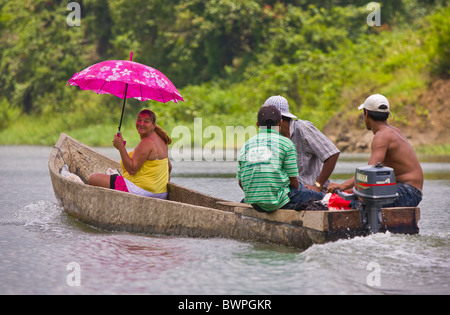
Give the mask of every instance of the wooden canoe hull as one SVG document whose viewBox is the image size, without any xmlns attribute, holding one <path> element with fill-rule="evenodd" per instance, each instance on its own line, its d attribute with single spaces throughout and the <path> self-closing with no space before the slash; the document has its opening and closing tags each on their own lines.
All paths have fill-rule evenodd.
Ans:
<svg viewBox="0 0 450 315">
<path fill-rule="evenodd" d="M 62 133 L 59 141 L 51 151 L 49 159 L 49 171 L 56 199 L 68 214 L 88 224 L 105 229 L 142 233 L 171 235 L 191 237 L 217 237 L 248 241 L 272 243 L 305 249 L 312 245 L 365 234 L 361 224 L 358 210 L 344 211 L 306 211 L 278 210 L 272 213 L 259 213 L 248 205 L 215 198 L 169 182 L 169 201 L 139 196 L 114 190 L 86 185 L 63 177 L 58 172 L 65 162 L 70 165 L 70 170 L 85 180 L 92 172 L 105 172 L 107 168 L 120 169 L 119 163 Z M 418 232 L 419 208 L 392 208 L 383 210 L 383 230 L 413 234 Z"/>
</svg>

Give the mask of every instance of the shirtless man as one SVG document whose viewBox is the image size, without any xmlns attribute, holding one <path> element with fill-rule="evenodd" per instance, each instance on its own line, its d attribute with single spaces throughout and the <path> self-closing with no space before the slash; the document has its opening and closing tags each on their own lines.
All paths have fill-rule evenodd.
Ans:
<svg viewBox="0 0 450 315">
<path fill-rule="evenodd" d="M 418 205 L 422 199 L 423 177 L 423 172 L 421 166 L 413 149 L 405 137 L 398 128 L 393 127 L 387 124 L 387 119 L 390 113 L 388 100 L 383 96 L 379 94 L 374 94 L 367 98 L 359 108 L 364 110 L 364 119 L 367 129 L 372 131 L 374 135 L 371 146 L 371 153 L 368 165 L 376 165 L 379 161 L 384 165 L 393 169 L 395 174 L 397 186 L 398 198 L 392 205 L 385 205 L 396 207 L 414 207 Z M 328 186 L 327 192 L 334 192 L 337 188 L 344 191 L 353 187 L 355 183 L 354 177 L 340 184 L 332 183 Z"/>
</svg>

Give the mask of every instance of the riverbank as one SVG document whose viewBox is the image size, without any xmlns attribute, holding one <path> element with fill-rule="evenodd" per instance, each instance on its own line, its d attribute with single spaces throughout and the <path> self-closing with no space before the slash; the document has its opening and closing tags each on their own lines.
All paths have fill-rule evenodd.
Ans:
<svg viewBox="0 0 450 315">
<path fill-rule="evenodd" d="M 450 155 L 449 122 L 450 117 L 449 90 L 449 31 L 449 6 L 443 4 L 424 5 L 409 1 L 407 6 L 391 7 L 385 3 L 382 14 L 393 13 L 380 27 L 371 27 L 366 24 L 367 11 L 365 6 L 326 6 L 320 10 L 313 6 L 256 6 L 271 22 L 257 24 L 260 32 L 260 25 L 270 26 L 254 47 L 245 47 L 215 76 L 202 76 L 200 70 L 195 81 L 190 71 L 180 71 L 183 66 L 190 67 L 192 59 L 186 62 L 185 52 L 182 59 L 169 63 L 178 66 L 173 69 L 165 63 L 170 54 L 162 54 L 165 66 L 149 59 L 148 47 L 131 47 L 127 44 L 121 49 L 101 56 L 95 53 L 105 43 L 92 40 L 77 41 L 83 38 L 83 32 L 92 36 L 90 21 L 97 21 L 94 16 L 85 20 L 81 28 L 66 29 L 69 39 L 46 37 L 48 44 L 33 34 L 22 34 L 20 30 L 28 30 L 16 16 L 17 4 L 2 7 L 8 22 L 1 32 L 7 46 L 2 51 L 5 62 L 0 77 L 3 90 L 0 100 L 0 144 L 20 144 L 53 145 L 62 131 L 92 146 L 109 146 L 113 135 L 117 129 L 122 101 L 117 97 L 82 91 L 76 87 L 65 86 L 67 81 L 73 73 L 101 60 L 123 58 L 123 52 L 133 50 L 138 62 L 154 66 L 168 75 L 171 80 L 186 82 L 177 86 L 185 101 L 180 103 L 141 102 L 131 99 L 127 100 L 123 133 L 131 147 L 137 143 L 133 122 L 139 110 L 146 107 L 154 110 L 162 127 L 180 143 L 173 131 L 180 126 L 191 135 L 182 138 L 183 143 L 238 148 L 243 140 L 224 141 L 227 126 L 255 127 L 256 113 L 268 96 L 281 94 L 289 100 L 291 112 L 302 119 L 311 121 L 335 142 L 341 152 L 368 152 L 371 137 L 362 124 L 356 109 L 369 94 L 381 93 L 390 100 L 394 117 L 388 121 L 403 130 L 416 150 L 441 155 Z M 30 21 L 50 20 L 46 15 L 56 13 L 46 9 L 35 12 L 19 11 L 33 16 Z M 60 53 L 34 54 L 43 50 L 54 51 L 62 43 L 70 45 Z M 60 31 L 59 24 L 43 23 L 41 35 L 55 27 Z M 194 122 L 198 118 L 202 119 L 201 135 L 196 138 Z M 87 10 L 87 14 L 106 13 L 110 11 Z M 198 70 L 209 68 L 202 60 Z M 9 57 L 17 55 L 17 50 L 25 60 Z M 55 18 L 65 20 L 63 15 L 55 14 Z M 232 31 L 230 37 L 244 32 Z M 219 56 L 211 49 L 211 57 Z M 200 46 L 201 54 L 208 50 Z M 79 49 L 85 51 L 87 55 L 79 54 Z M 138 35 L 144 35 L 139 27 Z M 217 48 L 228 46 L 221 43 Z M 210 126 L 216 127 L 213 134 Z M 58 30 L 50 34 L 61 34 Z"/>
<path fill-rule="evenodd" d="M 411 144 L 418 153 L 434 155 L 450 155 L 450 106 L 450 78 L 436 78 L 428 83 L 427 88 L 417 92 L 417 96 L 408 98 L 401 94 L 394 96 L 389 99 L 393 116 L 388 119 L 388 123 L 400 128 Z M 373 134 L 365 128 L 361 113 L 357 108 L 367 95 L 362 96 L 349 102 L 345 109 L 331 118 L 322 131 L 344 152 L 369 152 Z"/>
<path fill-rule="evenodd" d="M 106 111 L 89 104 L 89 99 L 99 97 L 93 93 L 80 93 L 80 97 L 87 100 L 85 107 L 69 112 L 42 115 L 34 114 L 22 114 L 4 129 L 0 131 L 0 145 L 40 145 L 49 146 L 56 142 L 61 132 L 66 133 L 89 146 L 108 147 L 118 127 L 119 103 L 117 97 L 102 95 L 106 102 L 117 102 L 117 108 Z M 165 111 L 165 106 L 175 106 L 153 102 L 142 104 L 134 100 L 129 100 L 122 127 L 122 132 L 130 148 L 136 146 L 139 141 L 134 127 L 135 115 L 142 106 L 152 108 L 158 117 L 157 123 L 161 125 L 173 139 L 173 145 L 181 146 L 204 147 L 219 149 L 239 148 L 252 136 L 257 132 L 254 112 L 249 112 L 232 114 L 228 113 L 203 114 L 179 121 Z M 450 78 L 433 78 L 428 78 L 425 87 L 408 96 L 400 93 L 390 98 L 391 110 L 394 114 L 388 119 L 388 123 L 400 128 L 418 154 L 441 156 L 450 156 L 450 96 Z M 343 153 L 368 153 L 373 135 L 371 131 L 366 130 L 358 107 L 370 93 L 356 94 L 348 99 L 345 107 L 326 122 L 322 130 L 336 145 Z M 316 119 L 310 120 L 316 124 Z"/>
<path fill-rule="evenodd" d="M 0 132 L 0 145 L 28 145 L 51 146 L 56 142 L 61 131 L 90 146 L 99 147 L 110 147 L 112 139 L 117 131 L 117 122 L 109 122 L 76 128 L 76 123 L 68 124 L 66 115 L 53 115 L 53 119 L 29 115 L 22 115 L 20 120 Z M 209 120 L 197 120 L 197 127 L 195 121 L 178 125 L 173 121 L 163 122 L 162 126 L 173 139 L 172 147 L 176 146 L 195 149 L 201 147 L 211 150 L 239 149 L 247 139 L 257 133 L 256 126 L 251 123 L 245 124 L 252 118 L 230 117 L 228 121 L 238 123 L 238 125 L 225 124 L 226 119 L 222 119 L 221 125 L 215 125 Z M 450 106 L 444 109 L 430 109 L 431 115 L 437 117 L 424 129 L 410 125 L 402 129 L 417 153 L 428 160 L 432 157 L 450 158 L 450 131 L 447 123 L 450 119 L 448 115 Z M 332 118 L 323 131 L 337 146 L 344 153 L 368 153 L 373 134 L 357 121 L 340 120 Z M 122 125 L 122 132 L 129 148 L 135 147 L 139 142 L 134 125 L 134 119 L 127 117 Z M 398 121 L 388 122 L 398 127 Z M 178 131 L 185 131 L 184 135 Z M 212 128 L 215 132 L 211 133 Z"/>
</svg>

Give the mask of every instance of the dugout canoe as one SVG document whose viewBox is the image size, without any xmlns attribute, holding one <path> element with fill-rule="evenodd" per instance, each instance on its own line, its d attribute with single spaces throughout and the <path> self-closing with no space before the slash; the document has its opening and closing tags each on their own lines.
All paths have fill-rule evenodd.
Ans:
<svg viewBox="0 0 450 315">
<path fill-rule="evenodd" d="M 250 206 L 213 197 L 173 183 L 168 184 L 169 201 L 140 196 L 99 187 L 90 186 L 85 183 L 91 173 L 104 172 L 109 168 L 120 170 L 119 162 L 62 133 L 59 139 L 51 151 L 48 163 L 49 171 L 56 199 L 68 214 L 87 224 L 108 230 L 190 237 L 208 237 L 227 238 L 245 241 L 271 243 L 305 249 L 315 243 L 320 244 L 344 238 L 365 235 L 357 210 L 343 211 L 310 211 L 278 210 L 272 213 L 259 213 Z M 382 230 L 397 233 L 415 234 L 419 232 L 418 223 L 420 216 L 420 208 L 387 208 L 382 211 Z M 68 164 L 71 173 L 76 174 L 82 181 L 60 175 L 63 164 Z"/>
</svg>

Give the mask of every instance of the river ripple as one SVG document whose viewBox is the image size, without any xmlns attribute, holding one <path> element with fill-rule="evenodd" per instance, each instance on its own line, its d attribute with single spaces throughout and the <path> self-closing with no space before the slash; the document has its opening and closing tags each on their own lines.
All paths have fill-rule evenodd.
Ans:
<svg viewBox="0 0 450 315">
<path fill-rule="evenodd" d="M 65 214 L 55 201 L 48 172 L 47 161 L 51 149 L 46 147 L 0 147 L 0 279 L 0 294 L 303 294 L 402 294 L 429 293 L 450 294 L 450 225 L 449 221 L 450 179 L 429 179 L 425 181 L 424 196 L 421 206 L 420 234 L 416 235 L 379 234 L 313 246 L 302 252 L 287 247 L 241 242 L 224 239 L 202 239 L 140 235 L 118 232 L 108 232 L 85 225 Z M 172 181 L 215 196 L 232 200 L 240 200 L 242 193 L 234 180 L 235 162 L 175 162 Z M 344 180 L 363 160 L 352 161 L 343 159 L 336 169 L 336 180 Z M 430 162 L 422 164 L 426 172 L 446 174 L 450 168 L 450 163 Z M 370 286 L 367 281 L 371 271 L 366 269 L 374 263 L 380 267 L 380 286 Z M 80 286 L 70 286 L 70 263 L 79 264 L 81 273 Z"/>
</svg>

